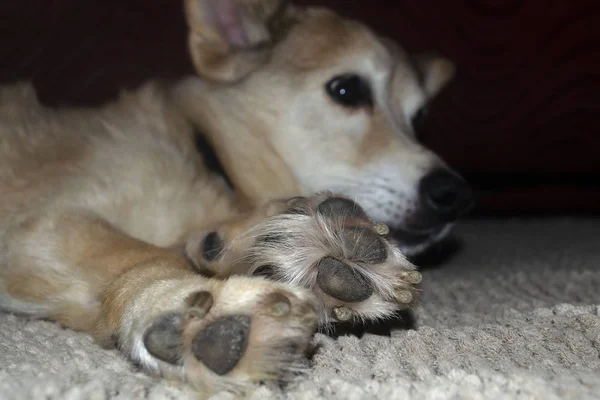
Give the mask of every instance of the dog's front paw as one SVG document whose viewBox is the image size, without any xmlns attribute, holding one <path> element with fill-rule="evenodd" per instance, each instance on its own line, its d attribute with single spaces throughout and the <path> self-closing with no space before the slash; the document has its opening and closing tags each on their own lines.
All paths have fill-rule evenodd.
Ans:
<svg viewBox="0 0 600 400">
<path fill-rule="evenodd" d="M 285 201 L 272 203 L 248 216 L 223 225 L 218 230 L 208 233 L 188 247 L 188 252 L 195 255 L 195 263 L 209 269 L 217 274 L 248 273 L 309 288 L 319 298 L 320 322 L 360 322 L 385 318 L 414 304 L 416 300 L 417 286 L 421 281 L 421 275 L 386 238 L 388 231 L 385 225 L 372 222 L 361 207 L 353 201 L 343 197 L 321 194 L 309 198 L 299 197 Z"/>
<path fill-rule="evenodd" d="M 139 322 L 139 327 L 131 332 L 133 343 L 138 343 L 132 347 L 133 358 L 148 368 L 164 376 L 172 376 L 186 381 L 206 394 L 221 390 L 243 390 L 245 386 L 254 382 L 285 379 L 288 375 L 303 368 L 306 350 L 317 324 L 317 317 L 314 297 L 304 290 L 277 283 L 255 278 L 234 277 L 229 280 L 208 285 L 192 285 L 188 282 L 182 282 L 169 290 L 169 309 L 165 311 L 164 304 L 157 304 L 162 310 L 149 306 L 147 313 L 137 312 L 130 316 Z"/>
</svg>

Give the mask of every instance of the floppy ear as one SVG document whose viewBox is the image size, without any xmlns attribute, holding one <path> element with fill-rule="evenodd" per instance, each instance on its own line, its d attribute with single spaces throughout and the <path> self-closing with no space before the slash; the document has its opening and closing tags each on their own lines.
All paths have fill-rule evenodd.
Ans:
<svg viewBox="0 0 600 400">
<path fill-rule="evenodd" d="M 436 95 L 451 81 L 455 74 L 455 65 L 449 60 L 435 53 L 423 53 L 413 57 L 414 62 L 419 70 L 425 90 L 430 98 Z"/>
<path fill-rule="evenodd" d="M 243 78 L 268 58 L 273 39 L 271 25 L 284 14 L 288 2 L 284 0 L 185 0 L 185 13 L 189 31 L 188 44 L 191 57 L 197 72 L 207 79 L 224 82 L 233 82 Z"/>
</svg>

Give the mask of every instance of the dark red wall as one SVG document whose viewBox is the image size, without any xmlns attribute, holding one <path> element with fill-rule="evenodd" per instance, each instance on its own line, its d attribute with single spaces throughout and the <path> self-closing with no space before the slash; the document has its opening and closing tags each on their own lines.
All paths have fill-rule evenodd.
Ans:
<svg viewBox="0 0 600 400">
<path fill-rule="evenodd" d="M 600 2 L 596 0 L 368 0 L 299 0 L 298 3 L 326 4 L 349 16 L 363 20 L 381 32 L 396 39 L 411 51 L 435 49 L 452 58 L 460 68 L 457 78 L 434 104 L 423 131 L 423 140 L 469 178 L 479 192 L 479 210 L 600 210 Z M 115 95 L 121 87 L 132 87 L 151 77 L 176 77 L 191 71 L 185 48 L 185 32 L 179 0 L 22 0 L 0 2 L 0 82 L 33 78 L 43 100 L 50 104 L 89 104 L 103 101 Z"/>
</svg>

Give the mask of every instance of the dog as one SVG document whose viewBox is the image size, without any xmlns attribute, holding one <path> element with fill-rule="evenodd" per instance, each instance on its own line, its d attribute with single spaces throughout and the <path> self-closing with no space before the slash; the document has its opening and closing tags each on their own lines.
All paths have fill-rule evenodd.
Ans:
<svg viewBox="0 0 600 400">
<path fill-rule="evenodd" d="M 386 318 L 414 304 L 421 275 L 405 256 L 418 253 L 443 236 L 455 220 L 470 207 L 471 188 L 438 157 L 417 142 L 411 122 L 452 77 L 453 63 L 436 56 L 410 56 L 397 45 L 357 23 L 320 8 L 298 8 L 278 0 L 186 0 L 184 8 L 189 31 L 189 51 L 198 75 L 172 84 L 149 83 L 100 108 L 49 109 L 40 104 L 30 84 L 16 84 L 0 90 L 0 309 L 50 321 L 92 335 L 102 347 L 116 347 L 149 373 L 186 382 L 206 395 L 221 390 L 241 390 L 254 382 L 284 380 L 303 366 L 304 354 L 316 328 L 340 321 L 356 323 Z M 196 131 L 203 132 L 216 153 L 232 185 L 208 169 L 194 144 Z"/>
</svg>

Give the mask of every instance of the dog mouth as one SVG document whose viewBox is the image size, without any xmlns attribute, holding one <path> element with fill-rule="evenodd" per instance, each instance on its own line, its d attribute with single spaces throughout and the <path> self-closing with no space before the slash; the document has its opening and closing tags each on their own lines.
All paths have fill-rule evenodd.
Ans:
<svg viewBox="0 0 600 400">
<path fill-rule="evenodd" d="M 410 230 L 402 228 L 392 228 L 390 231 L 390 238 L 393 243 L 399 247 L 406 256 L 414 256 L 419 255 L 424 252 L 430 247 L 448 234 L 452 227 L 452 224 L 445 224 L 425 231 L 423 230 Z"/>
<path fill-rule="evenodd" d="M 432 235 L 442 230 L 438 229 L 428 232 L 412 232 L 407 230 L 399 229 L 395 229 L 390 232 L 392 237 L 400 242 L 405 245 L 410 246 L 418 245 L 424 242 L 429 240 Z"/>
</svg>

